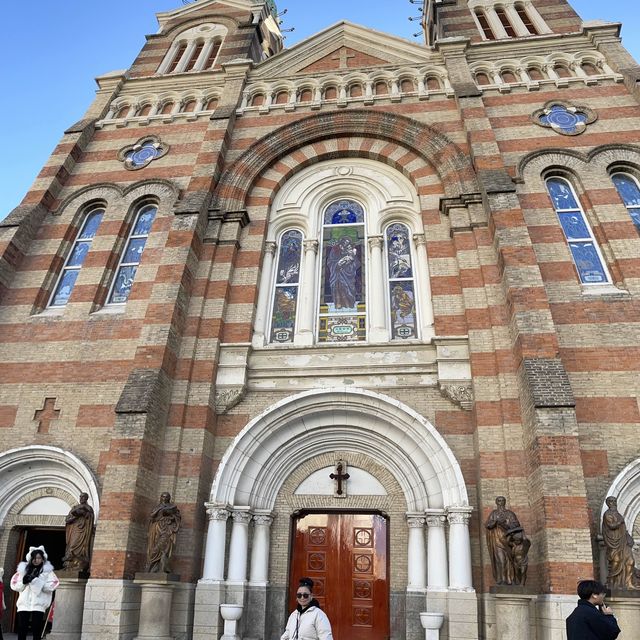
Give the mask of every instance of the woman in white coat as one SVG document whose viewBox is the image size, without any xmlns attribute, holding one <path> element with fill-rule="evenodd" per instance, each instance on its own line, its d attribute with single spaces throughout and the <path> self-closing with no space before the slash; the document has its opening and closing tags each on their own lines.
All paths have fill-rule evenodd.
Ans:
<svg viewBox="0 0 640 640">
<path fill-rule="evenodd" d="M 11 589 L 19 593 L 17 604 L 17 618 L 18 640 L 27 640 L 27 636 L 30 617 L 34 640 L 40 640 L 45 622 L 45 612 L 52 600 L 52 595 L 59 583 L 43 546 L 38 547 L 30 547 L 25 562 L 21 562 L 11 580 Z"/>
<path fill-rule="evenodd" d="M 296 594 L 297 607 L 290 615 L 281 640 L 333 640 L 331 627 L 328 617 L 321 609 L 318 602 L 312 595 L 313 582 L 311 578 L 305 577 L 300 579 Z"/>
</svg>

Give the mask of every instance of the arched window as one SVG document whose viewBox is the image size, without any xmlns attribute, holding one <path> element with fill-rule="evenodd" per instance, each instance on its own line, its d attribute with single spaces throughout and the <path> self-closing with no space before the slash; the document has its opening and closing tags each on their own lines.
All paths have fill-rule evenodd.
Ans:
<svg viewBox="0 0 640 640">
<path fill-rule="evenodd" d="M 501 77 L 504 83 L 514 83 L 518 82 L 518 80 L 513 72 L 509 70 L 508 70 L 501 72 Z"/>
<path fill-rule="evenodd" d="M 282 185 L 272 202 L 254 324 L 253 346 L 261 349 L 265 344 L 307 346 L 320 343 L 386 343 L 393 340 L 429 340 L 433 335 L 433 314 L 430 290 L 429 268 L 418 195 L 413 184 L 398 171 L 374 160 L 340 158 L 321 162 L 301 170 Z"/>
<path fill-rule="evenodd" d="M 429 76 L 426 81 L 426 86 L 429 91 L 438 91 L 442 89 L 441 83 L 438 78 L 433 76 Z"/>
<path fill-rule="evenodd" d="M 288 230 L 281 235 L 279 243 L 278 256 L 276 268 L 276 276 L 272 308 L 272 313 L 270 341 L 276 343 L 293 343 L 299 295 L 302 243 L 302 233 L 297 230 Z"/>
<path fill-rule="evenodd" d="M 345 199 L 334 202 L 327 207 L 323 216 L 321 247 L 321 263 L 318 342 L 328 342 L 361 341 L 366 339 L 366 251 L 365 212 L 362 206 L 354 200 Z"/>
<path fill-rule="evenodd" d="M 476 83 L 481 86 L 483 85 L 487 85 L 491 84 L 491 82 L 487 73 L 483 72 L 478 72 L 480 73 L 476 73 Z"/>
<path fill-rule="evenodd" d="M 193 112 L 195 109 L 197 102 L 196 100 L 192 99 L 184 103 L 182 110 L 182 112 Z"/>
<path fill-rule="evenodd" d="M 554 176 L 546 178 L 546 187 L 559 220 L 570 250 L 581 283 L 586 285 L 605 284 L 610 282 L 610 277 L 605 265 L 598 246 L 574 189 L 570 182 L 563 177 Z"/>
<path fill-rule="evenodd" d="M 392 339 L 404 339 L 417 337 L 418 327 L 416 308 L 416 291 L 414 281 L 414 275 L 413 262 L 411 254 L 411 236 L 407 225 L 395 223 L 388 226 L 385 233 L 385 244 L 387 260 L 387 267 L 389 306 L 391 335 Z"/>
<path fill-rule="evenodd" d="M 556 64 L 558 65 L 554 66 L 554 70 L 558 76 L 558 77 L 563 78 L 567 78 L 572 77 L 572 75 L 569 69 L 566 65 L 562 64 Z"/>
<path fill-rule="evenodd" d="M 227 33 L 227 28 L 219 24 L 208 23 L 194 26 L 180 33 L 167 52 L 157 70 L 157 74 L 169 74 L 210 69 L 214 66 L 224 38 Z"/>
<path fill-rule="evenodd" d="M 222 41 L 221 39 L 216 39 L 214 41 L 206 61 L 202 68 L 206 69 L 210 69 L 214 67 L 215 63 L 221 47 Z"/>
<path fill-rule="evenodd" d="M 524 5 L 520 3 L 515 5 L 515 8 L 518 14 L 524 25 L 528 31 L 532 35 L 539 35 L 539 33 L 529 16 Z"/>
<path fill-rule="evenodd" d="M 151 104 L 145 104 L 139 111 L 136 116 L 140 116 L 140 117 L 148 115 L 150 113 L 152 106 Z"/>
<path fill-rule="evenodd" d="M 108 297 L 108 304 L 124 304 L 128 300 L 138 267 L 154 220 L 157 212 L 157 207 L 153 204 L 147 204 L 140 207 L 136 215 L 124 250 L 121 257 Z"/>
<path fill-rule="evenodd" d="M 265 102 L 265 98 L 264 94 L 260 93 L 259 93 L 255 95 L 254 95 L 252 99 L 251 106 L 262 106 Z"/>
<path fill-rule="evenodd" d="M 170 101 L 164 103 L 160 112 L 162 115 L 171 114 L 174 108 L 174 103 Z"/>
<path fill-rule="evenodd" d="M 128 114 L 130 109 L 130 105 L 124 105 L 117 110 L 115 117 L 117 119 L 121 119 L 125 118 Z"/>
<path fill-rule="evenodd" d="M 300 92 L 299 101 L 300 103 L 304 103 L 311 102 L 313 98 L 313 93 L 311 89 L 304 89 Z"/>
<path fill-rule="evenodd" d="M 212 98 L 210 99 L 209 99 L 206 105 L 206 110 L 210 111 L 215 110 L 218 104 L 218 99 L 216 98 Z"/>
<path fill-rule="evenodd" d="M 638 231 L 640 231 L 640 187 L 638 181 L 635 176 L 629 173 L 619 172 L 615 172 L 611 176 L 613 182 L 620 196 L 626 207 L 628 212 Z"/>
<path fill-rule="evenodd" d="M 502 8 L 496 8 L 495 12 L 499 19 L 506 32 L 509 37 L 516 37 L 516 33 L 508 18 L 504 9 Z"/>
<path fill-rule="evenodd" d="M 386 81 L 380 81 L 375 83 L 375 94 L 378 95 L 387 95 L 389 90 L 388 85 Z"/>
<path fill-rule="evenodd" d="M 104 209 L 100 207 L 91 210 L 85 215 L 78 233 L 62 269 L 49 302 L 49 307 L 60 307 L 67 304 L 74 287 L 81 268 L 104 214 Z"/>
<path fill-rule="evenodd" d="M 482 30 L 484 37 L 488 40 L 494 40 L 495 36 L 491 28 L 487 18 L 483 10 L 478 9 L 475 11 L 475 15 Z"/>
<path fill-rule="evenodd" d="M 536 81 L 543 80 L 546 78 L 545 77 L 541 70 L 536 67 L 531 67 L 527 69 L 527 73 L 529 76 L 531 80 Z"/>
<path fill-rule="evenodd" d="M 410 93 L 414 91 L 415 91 L 415 86 L 413 80 L 409 79 L 410 78 L 406 78 L 401 81 L 401 91 L 404 93 Z"/>
<path fill-rule="evenodd" d="M 325 101 L 326 100 L 333 100 L 337 98 L 337 88 L 334 86 L 329 86 L 325 89 L 324 94 Z"/>
<path fill-rule="evenodd" d="M 589 62 L 583 62 L 581 65 L 582 70 L 587 74 L 585 75 L 592 76 L 597 75 L 600 73 L 596 66 Z"/>
<path fill-rule="evenodd" d="M 285 90 L 284 90 L 277 92 L 274 102 L 276 104 L 287 104 L 289 100 L 289 92 Z"/>
<path fill-rule="evenodd" d="M 363 94 L 363 89 L 361 84 L 353 84 L 355 85 L 351 85 L 350 90 L 349 88 L 350 97 L 361 97 Z"/>
</svg>

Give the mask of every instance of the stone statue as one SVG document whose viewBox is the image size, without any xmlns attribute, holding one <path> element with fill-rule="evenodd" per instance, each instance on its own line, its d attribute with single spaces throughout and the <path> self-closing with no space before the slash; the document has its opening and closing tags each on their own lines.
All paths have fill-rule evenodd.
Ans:
<svg viewBox="0 0 640 640">
<path fill-rule="evenodd" d="M 494 579 L 497 585 L 519 585 L 524 586 L 526 582 L 528 563 L 528 552 L 531 544 L 525 534 L 515 513 L 506 508 L 506 498 L 499 495 L 496 499 L 496 508 L 489 516 L 486 523 L 486 536 L 492 567 Z"/>
<path fill-rule="evenodd" d="M 63 566 L 65 570 L 76 570 L 87 573 L 90 563 L 90 555 L 94 524 L 94 510 L 87 502 L 89 497 L 87 493 L 81 493 L 79 497 L 79 503 L 72 508 L 66 517 L 66 547 L 63 559 Z"/>
<path fill-rule="evenodd" d="M 181 516 L 180 511 L 176 505 L 171 503 L 171 495 L 166 492 L 161 494 L 159 504 L 154 508 L 149 517 L 148 534 L 147 559 L 146 571 L 150 573 L 170 573 L 169 565 L 176 539 L 177 534 L 181 524 Z"/>
<path fill-rule="evenodd" d="M 634 542 L 626 527 L 623 516 L 619 512 L 617 508 L 617 500 L 614 496 L 610 496 L 606 498 L 607 511 L 603 513 L 602 528 L 602 534 L 606 551 L 608 570 L 607 586 L 612 589 L 634 589 L 638 588 L 635 583 L 635 563 L 632 550 Z"/>
</svg>

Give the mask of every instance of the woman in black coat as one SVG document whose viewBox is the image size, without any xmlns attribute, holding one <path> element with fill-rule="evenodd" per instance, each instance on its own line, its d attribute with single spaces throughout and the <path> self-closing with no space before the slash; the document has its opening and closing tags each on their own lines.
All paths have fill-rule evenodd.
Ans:
<svg viewBox="0 0 640 640">
<path fill-rule="evenodd" d="M 603 603 L 606 592 L 606 586 L 594 580 L 585 580 L 578 584 L 577 592 L 580 598 L 578 605 L 566 621 L 567 640 L 615 640 L 621 632 L 611 609 Z"/>
</svg>

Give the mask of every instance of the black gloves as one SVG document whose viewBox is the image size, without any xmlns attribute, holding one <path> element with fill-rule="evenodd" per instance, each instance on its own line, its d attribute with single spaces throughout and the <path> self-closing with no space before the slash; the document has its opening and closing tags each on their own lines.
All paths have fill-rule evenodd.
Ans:
<svg viewBox="0 0 640 640">
<path fill-rule="evenodd" d="M 33 576 L 26 574 L 23 578 L 22 580 L 24 585 L 26 585 L 30 583 L 33 579 Z"/>
</svg>

